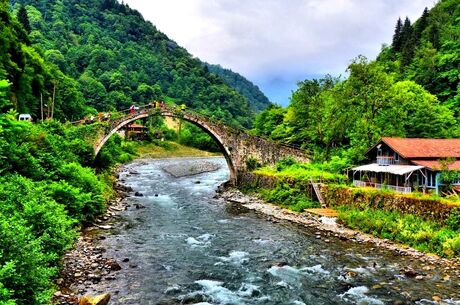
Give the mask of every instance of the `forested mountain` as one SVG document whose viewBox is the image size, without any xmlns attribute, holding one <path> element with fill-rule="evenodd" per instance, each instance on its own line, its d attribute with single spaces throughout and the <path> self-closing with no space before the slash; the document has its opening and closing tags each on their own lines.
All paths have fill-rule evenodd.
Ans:
<svg viewBox="0 0 460 305">
<path fill-rule="evenodd" d="M 53 99 L 53 91 L 54 95 L 56 117 L 61 118 L 66 115 L 69 116 L 73 113 L 81 114 L 84 110 L 84 99 L 78 88 L 79 86 L 75 80 L 63 74 L 56 66 L 45 61 L 37 50 L 33 47 L 26 31 L 22 25 L 10 14 L 9 9 L 8 1 L 2 0 L 0 6 L 0 80 L 7 80 L 11 85 L 9 89 L 10 93 L 10 98 L 16 109 L 26 112 L 34 113 L 38 118 L 40 106 L 40 99 L 43 98 L 45 104 L 50 104 Z M 53 86 L 59 83 L 55 92 Z"/>
<path fill-rule="evenodd" d="M 396 73 L 398 79 L 412 80 L 421 85 L 451 109 L 460 115 L 460 96 L 458 91 L 459 87 L 460 69 L 460 2 L 456 0 L 442 0 L 432 10 L 425 9 L 421 17 L 414 24 L 407 17 L 403 22 L 400 18 L 396 24 L 394 36 L 391 45 L 384 47 L 377 60 L 385 66 L 387 71 Z"/>
<path fill-rule="evenodd" d="M 286 108 L 272 106 L 257 117 L 254 133 L 300 145 L 311 151 L 318 160 L 325 160 L 340 157 L 344 164 L 355 163 L 364 157 L 364 152 L 383 136 L 418 137 L 432 137 L 439 138 L 460 136 L 460 97 L 458 93 L 460 72 L 460 4 L 458 0 L 442 0 L 433 9 L 424 11 L 420 19 L 412 25 L 409 19 L 398 21 L 392 46 L 385 46 L 375 62 L 360 56 L 353 60 L 347 70 L 349 77 L 345 79 L 339 79 L 327 76 L 322 79 L 302 81 L 292 96 L 290 105 Z"/>
<path fill-rule="evenodd" d="M 23 76 L 14 77 L 11 73 L 15 69 L 22 73 L 34 69 L 29 75 L 39 75 L 47 69 L 35 66 L 32 61 L 18 60 L 26 69 L 11 64 L 4 75 L 13 84 L 11 94 L 21 112 L 31 112 L 37 117 L 40 95 L 44 95 L 45 103 L 55 96 L 56 104 L 62 104 L 62 113 L 57 109 L 56 117 L 78 117 L 83 115 L 82 97 L 85 105 L 101 111 L 127 108 L 134 103 L 143 104 L 153 99 L 163 99 L 187 106 L 236 125 L 250 126 L 253 116 L 247 100 L 240 94 L 231 88 L 219 77 L 207 71 L 198 59 L 193 58 L 188 52 L 155 28 L 150 22 L 144 20 L 140 13 L 115 0 L 53 0 L 23 0 L 11 1 L 13 12 L 23 24 L 22 29 L 14 19 L 15 30 L 21 37 L 21 46 L 12 46 L 7 50 L 10 54 L 9 58 L 16 59 L 15 49 L 27 53 L 56 74 L 47 73 L 47 77 L 30 76 L 38 79 L 27 79 Z M 25 5 L 26 13 L 19 13 L 21 5 Z M 33 84 L 29 93 L 26 87 L 26 83 Z M 41 55 L 46 61 L 36 59 Z M 9 41 L 5 43 L 18 43 Z"/>
<path fill-rule="evenodd" d="M 266 109 L 271 104 L 269 100 L 259 88 L 258 86 L 257 86 L 241 75 L 229 69 L 224 68 L 219 65 L 215 65 L 207 63 L 203 64 L 208 68 L 210 72 L 214 73 L 223 78 L 228 85 L 236 90 L 241 94 L 248 99 L 251 107 L 256 111 L 261 111 Z"/>
</svg>

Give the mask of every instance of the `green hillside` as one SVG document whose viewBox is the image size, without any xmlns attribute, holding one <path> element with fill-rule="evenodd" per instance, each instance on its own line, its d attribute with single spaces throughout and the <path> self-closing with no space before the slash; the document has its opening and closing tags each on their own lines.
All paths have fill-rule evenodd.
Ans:
<svg viewBox="0 0 460 305">
<path fill-rule="evenodd" d="M 80 114 L 84 112 L 84 100 L 82 95 L 79 91 L 79 85 L 75 80 L 63 74 L 56 66 L 45 61 L 39 52 L 32 46 L 31 41 L 26 31 L 18 21 L 9 12 L 10 8 L 7 1 L 3 0 L 0 3 L 0 80 L 7 80 L 11 85 L 9 89 L 9 96 L 16 109 L 21 112 L 32 113 L 38 118 L 40 111 L 40 101 L 42 98 L 45 104 L 51 104 L 54 100 L 55 106 L 56 118 L 70 117 L 73 113 Z M 58 86 L 54 92 L 55 83 Z"/>
<path fill-rule="evenodd" d="M 210 72 L 214 73 L 223 78 L 226 83 L 248 99 L 249 102 L 252 109 L 256 111 L 260 111 L 264 110 L 270 106 L 270 101 L 258 87 L 240 74 L 233 71 L 229 69 L 224 68 L 219 65 L 215 65 L 204 63 L 204 65 L 208 68 Z"/>
<path fill-rule="evenodd" d="M 68 82 L 76 80 L 76 93 L 78 100 L 83 96 L 84 104 L 99 111 L 106 111 L 126 108 L 133 104 L 144 104 L 153 99 L 163 99 L 187 106 L 235 125 L 250 126 L 253 116 L 247 99 L 231 88 L 219 77 L 207 71 L 198 59 L 193 58 L 188 52 L 155 28 L 150 22 L 144 20 L 140 13 L 114 0 L 79 1 L 73 0 L 66 1 L 26 0 L 12 2 L 15 15 L 21 4 L 25 5 L 30 31 L 28 38 L 23 32 L 24 40 L 31 41 L 27 45 L 47 61 L 54 64 L 56 70 L 60 69 L 66 76 L 50 78 L 31 82 L 36 86 L 29 95 L 22 94 L 22 88 L 17 88 L 18 81 L 6 73 L 13 85 L 12 96 L 17 95 L 19 112 L 31 112 L 38 117 L 38 102 L 41 93 L 48 99 L 52 95 L 56 84 L 57 98 L 62 99 L 69 94 L 63 91 L 68 84 L 63 82 L 62 78 L 68 78 Z M 68 118 L 82 116 L 85 109 L 73 109 L 56 114 Z M 61 104 L 71 104 L 70 98 Z"/>
<path fill-rule="evenodd" d="M 364 157 L 364 152 L 383 136 L 448 138 L 460 136 L 460 94 L 458 93 L 460 73 L 460 6 L 458 0 L 442 0 L 431 10 L 426 9 L 418 20 L 412 25 L 409 19 L 398 21 L 391 46 L 384 46 L 378 58 L 372 61 L 362 56 L 355 58 L 347 68 L 348 79 L 326 76 L 322 79 L 299 81 L 298 88 L 292 95 L 290 105 L 286 108 L 272 106 L 258 116 L 255 123 L 255 133 L 276 140 L 285 141 L 302 146 L 312 152 L 318 161 L 333 159 L 345 167 L 358 162 Z"/>
<path fill-rule="evenodd" d="M 384 65 L 388 70 L 396 73 L 399 79 L 412 80 L 421 85 L 451 109 L 459 116 L 460 112 L 460 96 L 458 92 L 460 75 L 460 4 L 458 0 L 443 0 L 430 10 L 426 9 L 418 20 L 413 25 L 407 17 L 403 22 L 400 18 L 396 25 L 392 44 L 384 47 L 377 60 Z"/>
</svg>

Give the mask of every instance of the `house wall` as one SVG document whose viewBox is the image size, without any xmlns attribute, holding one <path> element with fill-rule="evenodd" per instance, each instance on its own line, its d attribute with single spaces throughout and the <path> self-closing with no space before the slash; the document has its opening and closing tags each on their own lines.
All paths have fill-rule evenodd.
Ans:
<svg viewBox="0 0 460 305">
<path fill-rule="evenodd" d="M 377 156 L 392 157 L 394 158 L 394 164 L 404 165 L 408 165 L 411 164 L 410 161 L 400 156 L 392 149 L 386 144 L 382 142 L 378 144 L 380 144 L 381 156 L 379 153 L 379 149 L 376 147 L 369 151 L 367 155 L 369 160 L 373 163 L 377 163 Z"/>
</svg>

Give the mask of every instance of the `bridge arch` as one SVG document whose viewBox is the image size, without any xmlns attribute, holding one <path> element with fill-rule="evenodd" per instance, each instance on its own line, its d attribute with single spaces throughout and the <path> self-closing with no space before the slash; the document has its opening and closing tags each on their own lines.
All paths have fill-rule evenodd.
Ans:
<svg viewBox="0 0 460 305">
<path fill-rule="evenodd" d="M 157 109 L 153 112 L 147 110 L 147 109 L 127 116 L 121 119 L 115 121 L 110 125 L 108 133 L 103 135 L 97 142 L 94 147 L 95 156 L 97 156 L 104 145 L 109 139 L 112 136 L 122 128 L 127 125 L 138 120 L 146 118 L 155 115 L 160 115 L 164 117 L 169 117 L 182 119 L 195 125 L 211 136 L 211 137 L 219 147 L 225 158 L 230 172 L 230 181 L 236 181 L 237 177 L 237 170 L 231 156 L 231 147 L 228 147 L 224 141 L 221 134 L 206 120 L 198 116 L 190 114 L 186 112 L 177 112 L 167 108 Z"/>
</svg>

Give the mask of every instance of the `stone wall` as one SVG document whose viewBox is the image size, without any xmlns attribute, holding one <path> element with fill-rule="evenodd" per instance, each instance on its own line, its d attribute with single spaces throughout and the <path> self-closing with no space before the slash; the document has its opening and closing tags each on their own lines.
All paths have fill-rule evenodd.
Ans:
<svg viewBox="0 0 460 305">
<path fill-rule="evenodd" d="M 343 205 L 348 205 L 360 208 L 373 208 L 415 215 L 427 220 L 443 222 L 448 218 L 450 213 L 453 208 L 459 208 L 460 205 L 450 204 L 441 200 L 437 200 L 425 198 L 420 198 L 399 194 L 383 192 L 379 190 L 356 188 L 334 185 L 324 185 L 321 190 L 328 206 L 333 207 L 337 207 Z"/>
</svg>

